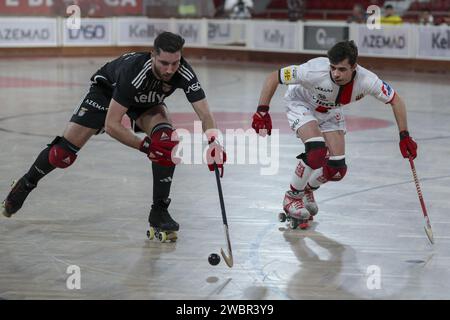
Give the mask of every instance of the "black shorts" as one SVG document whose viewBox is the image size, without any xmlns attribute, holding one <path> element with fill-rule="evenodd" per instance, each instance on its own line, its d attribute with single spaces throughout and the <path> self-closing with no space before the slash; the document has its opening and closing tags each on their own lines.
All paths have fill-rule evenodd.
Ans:
<svg viewBox="0 0 450 320">
<path fill-rule="evenodd" d="M 112 96 L 112 92 L 109 90 L 99 86 L 91 85 L 89 91 L 78 106 L 74 111 L 70 121 L 89 128 L 97 129 L 97 134 L 103 133 L 106 116 Z M 132 119 L 132 127 L 135 132 L 142 132 L 134 123 L 140 116 L 153 107 L 147 108 L 135 108 L 131 110 L 128 110 L 126 114 Z"/>
</svg>

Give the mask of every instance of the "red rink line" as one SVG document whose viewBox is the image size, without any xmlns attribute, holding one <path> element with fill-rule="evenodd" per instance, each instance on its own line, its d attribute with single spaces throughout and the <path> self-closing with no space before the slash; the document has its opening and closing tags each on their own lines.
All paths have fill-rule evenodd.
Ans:
<svg viewBox="0 0 450 320">
<path fill-rule="evenodd" d="M 251 129 L 251 125 L 252 113 L 234 112 L 213 112 L 215 118 L 218 126 L 224 135 L 227 129 L 242 129 L 244 130 Z M 345 116 L 347 131 L 361 131 L 374 129 L 385 128 L 393 125 L 394 123 L 390 121 L 366 117 L 350 116 Z M 182 128 L 192 132 L 194 131 L 194 121 L 200 121 L 193 111 L 192 113 L 172 113 L 171 117 L 176 128 Z M 271 115 L 274 129 L 279 129 L 281 134 L 286 134 L 293 133 L 289 126 L 287 118 L 285 113 L 273 112 Z M 130 119 L 127 117 L 122 120 L 122 122 L 125 126 L 130 127 Z"/>
</svg>

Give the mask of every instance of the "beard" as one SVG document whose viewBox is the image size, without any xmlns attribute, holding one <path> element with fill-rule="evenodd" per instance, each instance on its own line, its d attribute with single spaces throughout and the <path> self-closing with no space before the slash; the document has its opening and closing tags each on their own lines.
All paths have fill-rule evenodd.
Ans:
<svg viewBox="0 0 450 320">
<path fill-rule="evenodd" d="M 165 81 L 169 81 L 173 76 L 175 74 L 162 74 L 158 68 L 157 69 L 155 65 L 155 68 L 153 70 L 155 74 L 157 77 L 157 78 L 161 79 Z"/>
</svg>

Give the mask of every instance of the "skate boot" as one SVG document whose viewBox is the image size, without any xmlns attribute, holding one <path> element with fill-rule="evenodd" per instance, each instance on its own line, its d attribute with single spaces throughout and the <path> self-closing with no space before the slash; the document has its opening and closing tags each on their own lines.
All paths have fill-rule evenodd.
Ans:
<svg viewBox="0 0 450 320">
<path fill-rule="evenodd" d="M 318 213 L 318 207 L 316 202 L 315 201 L 313 192 L 319 188 L 312 188 L 308 185 L 307 185 L 304 190 L 304 195 L 303 200 L 305 207 L 308 211 L 310 213 L 310 217 L 309 220 L 312 221 L 314 216 Z"/>
<path fill-rule="evenodd" d="M 22 206 L 25 200 L 28 195 L 36 186 L 28 181 L 24 176 L 17 181 L 13 182 L 11 190 L 6 198 L 2 204 L 2 211 L 3 215 L 9 218 L 19 210 Z"/>
<path fill-rule="evenodd" d="M 175 242 L 177 238 L 177 232 L 175 232 L 179 230 L 179 224 L 172 219 L 167 209 L 172 199 L 168 198 L 155 201 L 150 212 L 149 219 L 150 228 L 147 232 L 147 237 L 151 240 L 155 238 L 162 242 L 168 241 Z"/>
<path fill-rule="evenodd" d="M 281 222 L 288 221 L 291 229 L 295 229 L 299 226 L 302 230 L 308 228 L 308 223 L 310 216 L 309 212 L 305 207 L 303 201 L 304 192 L 287 191 L 283 202 L 283 206 L 284 212 L 279 213 L 279 221 Z"/>
</svg>

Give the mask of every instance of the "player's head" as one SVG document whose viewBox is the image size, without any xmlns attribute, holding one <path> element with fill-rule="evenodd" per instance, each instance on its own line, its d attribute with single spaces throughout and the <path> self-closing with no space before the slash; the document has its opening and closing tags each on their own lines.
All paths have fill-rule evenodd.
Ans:
<svg viewBox="0 0 450 320">
<path fill-rule="evenodd" d="M 353 40 L 348 41 L 344 41 L 336 43 L 328 52 L 328 57 L 330 64 L 330 72 L 333 79 L 338 85 L 344 85 L 351 81 L 352 77 L 357 65 L 358 50 Z"/>
<path fill-rule="evenodd" d="M 385 16 L 388 17 L 394 15 L 395 13 L 394 9 L 392 5 L 389 4 L 385 6 Z"/>
<path fill-rule="evenodd" d="M 152 66 L 153 71 L 157 77 L 165 81 L 169 81 L 178 69 L 181 61 L 182 50 L 185 40 L 180 36 L 176 34 L 169 32 L 163 32 L 156 37 L 154 41 L 154 45 L 153 49 L 152 56 L 153 61 Z"/>
</svg>

